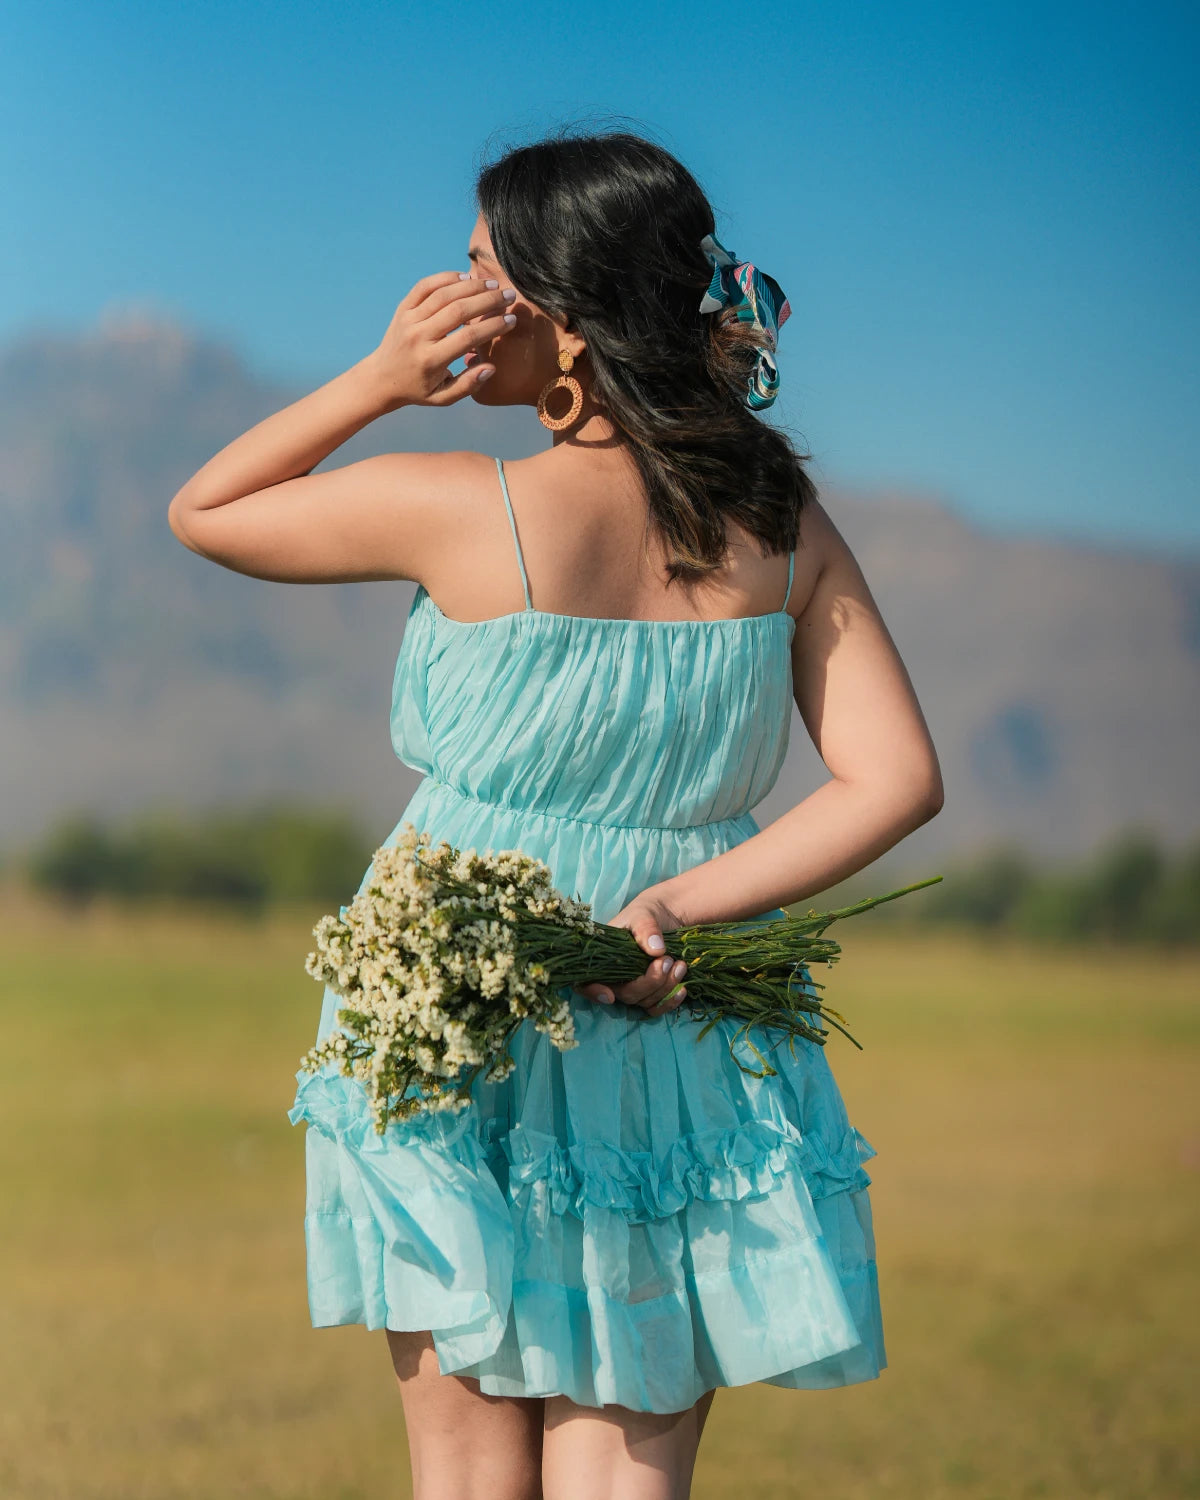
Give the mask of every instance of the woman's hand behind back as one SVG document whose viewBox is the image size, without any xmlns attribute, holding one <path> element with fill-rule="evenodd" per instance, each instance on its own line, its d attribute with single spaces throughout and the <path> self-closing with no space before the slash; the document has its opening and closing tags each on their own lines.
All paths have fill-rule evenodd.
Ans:
<svg viewBox="0 0 1200 1500">
<path fill-rule="evenodd" d="M 658 1016 L 675 1009 L 686 999 L 686 990 L 680 982 L 686 974 L 687 964 L 669 954 L 664 934 L 682 925 L 679 917 L 665 901 L 651 891 L 646 891 L 626 905 L 607 925 L 627 928 L 651 959 L 644 976 L 618 985 L 596 982 L 576 986 L 578 992 L 601 1003 L 611 1004 L 617 1001 L 642 1009 L 650 1016 Z"/>
</svg>

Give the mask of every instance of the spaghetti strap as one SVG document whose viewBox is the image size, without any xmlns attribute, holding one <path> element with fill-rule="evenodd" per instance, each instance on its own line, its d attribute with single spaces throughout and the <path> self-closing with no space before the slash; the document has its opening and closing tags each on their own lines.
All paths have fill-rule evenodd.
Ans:
<svg viewBox="0 0 1200 1500">
<path fill-rule="evenodd" d="M 532 605 L 523 556 L 518 536 L 502 462 L 498 455 L 495 460 L 514 543 L 517 561 L 520 570 L 525 599 L 525 610 L 532 610 Z"/>
<path fill-rule="evenodd" d="M 789 565 L 788 572 L 787 589 L 781 612 L 786 612 L 790 596 L 794 573 L 795 550 L 793 548 L 789 555 Z"/>
</svg>

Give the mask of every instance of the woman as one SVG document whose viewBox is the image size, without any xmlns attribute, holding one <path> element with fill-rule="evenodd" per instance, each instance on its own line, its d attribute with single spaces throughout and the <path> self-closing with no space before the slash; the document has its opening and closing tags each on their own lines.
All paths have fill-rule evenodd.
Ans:
<svg viewBox="0 0 1200 1500">
<path fill-rule="evenodd" d="M 724 251 L 703 191 L 676 158 L 634 134 L 557 136 L 508 153 L 482 171 L 467 270 L 427 275 L 404 298 L 378 348 L 325 386 L 246 432 L 201 468 L 170 503 L 173 532 L 196 553 L 250 576 L 297 582 L 409 579 L 418 584 L 397 661 L 391 730 L 398 755 L 426 775 L 387 842 L 408 822 L 462 847 L 520 847 L 548 861 L 558 885 L 633 933 L 649 960 L 642 978 L 619 985 L 600 975 L 571 995 L 579 1046 L 563 1054 L 527 1026 L 505 1082 L 476 1084 L 469 1111 L 420 1117 L 373 1136 L 361 1085 L 334 1072 L 301 1073 L 291 1120 L 307 1120 L 307 1251 L 311 1322 L 384 1328 L 403 1400 L 418 1500 L 686 1496 L 704 1419 L 716 1388 L 756 1381 L 809 1390 L 873 1379 L 885 1365 L 865 1162 L 875 1151 L 851 1125 L 821 1045 L 776 1050 L 777 1076 L 752 1079 L 729 1057 L 730 1022 L 699 1040 L 668 934 L 684 923 L 769 917 L 862 869 L 941 808 L 940 768 L 909 679 L 859 570 L 787 438 L 756 415 L 775 398 L 775 339 L 790 310 L 777 283 Z M 555 436 L 549 450 L 507 465 L 480 453 L 392 453 L 317 475 L 311 469 L 374 417 L 412 405 L 448 406 L 468 396 L 483 405 L 534 405 Z M 832 779 L 763 831 L 749 812 L 777 779 L 794 702 Z M 327 989 L 316 1039 L 334 1029 L 338 998 Z"/>
</svg>

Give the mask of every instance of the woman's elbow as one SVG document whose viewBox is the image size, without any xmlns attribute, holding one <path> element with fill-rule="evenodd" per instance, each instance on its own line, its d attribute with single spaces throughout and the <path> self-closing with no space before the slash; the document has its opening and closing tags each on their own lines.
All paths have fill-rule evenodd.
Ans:
<svg viewBox="0 0 1200 1500">
<path fill-rule="evenodd" d="M 198 550 L 188 530 L 187 517 L 187 507 L 185 502 L 181 502 L 179 493 L 170 502 L 167 511 L 167 523 L 172 533 L 179 542 L 193 552 Z"/>
<path fill-rule="evenodd" d="M 920 825 L 928 822 L 940 812 L 944 804 L 944 786 L 939 764 L 935 760 L 930 767 L 927 774 L 921 778 L 914 794 L 915 809 Z"/>
<path fill-rule="evenodd" d="M 911 766 L 902 772 L 894 766 L 884 783 L 883 796 L 892 809 L 895 817 L 912 831 L 933 819 L 942 808 L 944 801 L 944 789 L 940 769 L 936 761 Z"/>
</svg>

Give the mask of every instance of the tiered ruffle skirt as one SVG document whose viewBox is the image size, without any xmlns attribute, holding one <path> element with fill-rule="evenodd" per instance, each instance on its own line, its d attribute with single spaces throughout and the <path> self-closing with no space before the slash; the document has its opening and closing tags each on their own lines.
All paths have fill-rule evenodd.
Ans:
<svg viewBox="0 0 1200 1500">
<path fill-rule="evenodd" d="M 327 1067 L 315 1074 L 300 1071 L 291 1122 L 307 1121 L 306 1277 L 312 1326 L 360 1323 L 371 1329 L 432 1330 L 441 1371 L 476 1377 L 485 1393 L 518 1396 L 566 1395 L 579 1404 L 671 1413 L 686 1408 L 707 1390 L 759 1381 L 794 1388 L 834 1387 L 875 1378 L 886 1365 L 866 1163 L 876 1151 L 850 1122 L 822 1046 L 797 1039 L 794 1060 L 785 1041 L 770 1054 L 779 1075 L 758 1080 L 739 1071 L 728 1050 L 734 1023 L 720 1023 L 702 1040 L 685 1007 L 655 1019 L 625 1006 L 608 1007 L 573 996 L 578 1047 L 562 1054 L 528 1024 L 517 1033 L 514 1073 L 500 1085 L 477 1082 L 471 1108 L 393 1123 L 376 1135 L 362 1084 Z M 334 1028 L 338 996 L 326 989 L 320 1037 Z"/>
</svg>

